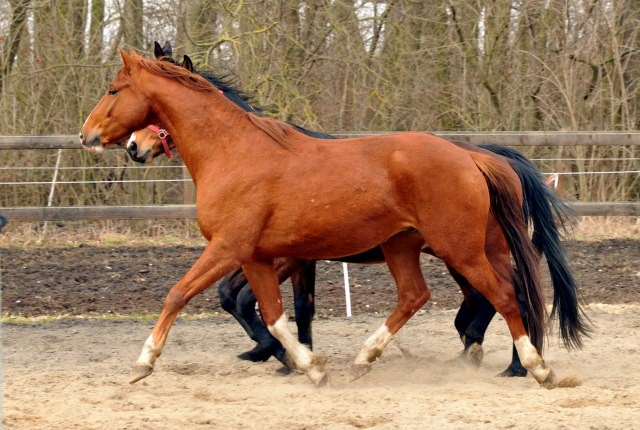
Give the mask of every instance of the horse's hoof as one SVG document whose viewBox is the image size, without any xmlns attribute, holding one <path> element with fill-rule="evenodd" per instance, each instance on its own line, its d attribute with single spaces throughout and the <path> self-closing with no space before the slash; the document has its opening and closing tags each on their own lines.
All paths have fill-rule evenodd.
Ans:
<svg viewBox="0 0 640 430">
<path fill-rule="evenodd" d="M 132 370 L 130 377 L 130 385 L 150 375 L 153 371 L 153 367 L 149 365 L 136 365 Z"/>
<path fill-rule="evenodd" d="M 245 360 L 253 362 L 262 362 L 266 361 L 270 358 L 272 354 L 271 352 L 271 348 L 262 348 L 259 344 L 251 350 L 238 355 L 237 357 L 242 360 Z"/>
<path fill-rule="evenodd" d="M 331 384 L 331 379 L 329 374 L 327 371 L 323 377 L 316 385 L 317 388 L 330 388 Z"/>
<path fill-rule="evenodd" d="M 463 354 L 465 355 L 468 362 L 477 369 L 479 368 L 482 362 L 484 354 L 482 346 L 478 343 L 474 343 L 465 350 Z"/>
<path fill-rule="evenodd" d="M 527 371 L 524 367 L 509 366 L 506 370 L 495 376 L 500 377 L 504 377 L 508 378 L 513 377 L 526 377 L 528 372 Z"/>
<path fill-rule="evenodd" d="M 541 384 L 543 387 L 549 390 L 557 387 L 555 373 L 550 368 L 550 371 L 547 377 Z"/>
<path fill-rule="evenodd" d="M 352 382 L 360 378 L 370 372 L 372 368 L 371 364 L 355 364 L 351 366 L 349 382 Z"/>
<path fill-rule="evenodd" d="M 464 351 L 459 354 L 458 356 L 451 359 L 445 361 L 444 364 L 445 364 L 452 367 L 461 367 L 468 368 L 470 364 Z"/>
</svg>

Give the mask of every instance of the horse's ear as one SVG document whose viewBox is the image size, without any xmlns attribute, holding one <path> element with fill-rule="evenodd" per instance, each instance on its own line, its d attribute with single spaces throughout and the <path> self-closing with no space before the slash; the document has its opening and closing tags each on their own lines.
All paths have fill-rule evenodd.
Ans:
<svg viewBox="0 0 640 430">
<path fill-rule="evenodd" d="M 140 57 L 134 50 L 133 48 L 130 49 L 131 52 L 131 56 L 134 57 Z"/>
<path fill-rule="evenodd" d="M 183 67 L 189 71 L 193 73 L 194 71 L 194 67 L 192 62 L 190 58 L 186 55 L 184 55 Z"/>
<path fill-rule="evenodd" d="M 122 58 L 123 62 L 123 66 L 127 72 L 131 72 L 132 70 L 135 66 L 135 62 L 132 57 L 127 54 L 120 46 L 119 48 L 120 54 Z"/>
<path fill-rule="evenodd" d="M 172 47 L 170 43 L 171 42 L 166 41 L 163 47 L 162 46 L 162 50 L 165 56 L 170 57 L 172 57 Z"/>
<path fill-rule="evenodd" d="M 156 59 L 159 59 L 165 55 L 162 48 L 157 41 L 154 41 L 154 55 Z"/>
</svg>

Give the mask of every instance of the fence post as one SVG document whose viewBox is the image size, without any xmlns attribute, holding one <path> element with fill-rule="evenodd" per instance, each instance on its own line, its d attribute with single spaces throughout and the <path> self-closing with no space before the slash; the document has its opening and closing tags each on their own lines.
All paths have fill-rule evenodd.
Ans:
<svg viewBox="0 0 640 430">
<path fill-rule="evenodd" d="M 3 390 L 2 357 L 2 348 L 0 348 L 0 430 L 2 430 L 4 425 L 3 404 Z M 2 323 L 1 324 L 2 311 L 1 313 L 2 305 L 2 281 L 1 277 L 2 269 L 1 264 L 2 258 L 0 253 L 0 345 L 2 345 L 2 334 L 1 329 Z M 0 213 L 0 233 L 3 226 L 7 223 L 7 219 Z"/>
<path fill-rule="evenodd" d="M 59 171 L 60 164 L 61 158 L 62 150 L 61 147 L 58 151 L 56 163 L 53 177 L 49 194 L 47 207 L 51 207 L 55 190 L 56 183 Z M 45 242 L 48 229 L 48 221 L 45 221 L 43 228 L 43 232 L 41 237 L 38 242 L 40 243 Z"/>
</svg>

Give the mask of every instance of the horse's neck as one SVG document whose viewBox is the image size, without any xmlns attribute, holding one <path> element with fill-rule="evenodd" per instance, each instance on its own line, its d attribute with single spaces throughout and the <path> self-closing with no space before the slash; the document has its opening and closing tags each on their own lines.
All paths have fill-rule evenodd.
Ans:
<svg viewBox="0 0 640 430">
<path fill-rule="evenodd" d="M 158 84 L 154 83 L 148 95 L 152 101 L 154 112 L 172 136 L 178 150 L 194 181 L 206 171 L 211 169 L 211 161 L 226 158 L 229 153 L 229 148 L 223 147 L 234 140 L 231 135 L 238 130 L 237 126 L 242 123 L 247 122 L 246 113 L 222 96 L 212 92 L 190 90 L 175 82 L 169 82 L 173 85 L 165 85 L 167 80 L 163 79 Z M 179 102 L 186 99 L 189 102 Z"/>
</svg>

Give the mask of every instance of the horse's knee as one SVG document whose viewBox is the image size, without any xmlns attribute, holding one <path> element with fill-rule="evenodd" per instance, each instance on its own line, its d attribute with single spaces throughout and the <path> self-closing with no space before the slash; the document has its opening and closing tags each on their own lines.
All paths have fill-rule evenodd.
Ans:
<svg viewBox="0 0 640 430">
<path fill-rule="evenodd" d="M 402 292 L 399 296 L 399 306 L 406 312 L 412 313 L 417 311 L 421 307 L 430 299 L 431 293 L 429 288 L 425 286 L 424 288 L 418 289 L 414 289 Z"/>
<path fill-rule="evenodd" d="M 236 300 L 231 293 L 229 288 L 227 284 L 221 283 L 219 287 L 219 296 L 221 307 L 226 311 L 230 313 L 236 311 Z"/>
<path fill-rule="evenodd" d="M 163 306 L 163 311 L 173 312 L 174 311 L 178 311 L 188 304 L 188 300 L 185 295 L 177 291 L 170 291 L 165 300 Z"/>
</svg>

